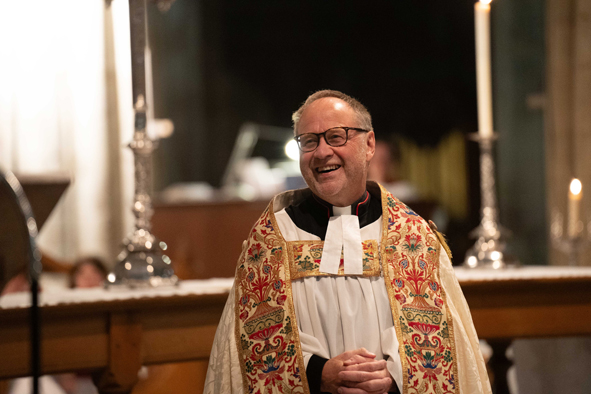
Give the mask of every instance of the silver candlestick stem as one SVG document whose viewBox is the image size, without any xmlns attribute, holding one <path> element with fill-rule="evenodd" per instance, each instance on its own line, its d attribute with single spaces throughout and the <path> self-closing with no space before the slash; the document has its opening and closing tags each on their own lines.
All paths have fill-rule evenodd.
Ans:
<svg viewBox="0 0 591 394">
<path fill-rule="evenodd" d="M 134 135 L 132 141 L 129 145 L 134 154 L 135 176 L 135 189 L 133 211 L 135 218 L 135 229 L 128 237 L 123 240 L 123 249 L 119 255 L 117 263 L 113 271 L 107 278 L 110 285 L 124 285 L 132 287 L 143 287 L 176 284 L 178 280 L 170 264 L 170 258 L 162 253 L 166 248 L 166 244 L 160 241 L 150 232 L 151 228 L 150 222 L 153 212 L 151 199 L 152 179 L 152 153 L 158 143 L 150 139 L 146 132 L 147 117 L 146 112 L 145 50 L 147 39 L 146 28 L 147 30 L 146 0 L 130 0 L 130 13 L 132 64 L 132 80 L 135 117 Z"/>
<path fill-rule="evenodd" d="M 477 239 L 474 246 L 468 250 L 465 257 L 464 266 L 472 268 L 478 268 L 476 267 L 499 269 L 504 268 L 508 265 L 518 265 L 518 261 L 514 257 L 507 254 L 505 240 L 509 235 L 509 231 L 499 224 L 498 215 L 497 199 L 495 185 L 495 166 L 493 154 L 493 144 L 497 137 L 495 133 L 492 137 L 484 137 L 476 134 L 469 137 L 479 143 L 480 153 L 481 197 L 481 215 L 482 217 L 480 225 L 471 232 L 470 236 Z"/>
</svg>

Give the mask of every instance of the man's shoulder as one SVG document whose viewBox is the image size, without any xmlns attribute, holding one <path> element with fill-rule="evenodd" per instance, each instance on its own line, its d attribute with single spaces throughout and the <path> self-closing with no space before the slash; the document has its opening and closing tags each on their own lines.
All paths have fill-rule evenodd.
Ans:
<svg viewBox="0 0 591 394">
<path fill-rule="evenodd" d="M 312 191 L 308 188 L 303 189 L 299 189 L 289 190 L 275 195 L 271 201 L 270 205 L 272 205 L 274 213 L 286 208 L 292 205 L 296 205 L 300 204 L 312 195 Z"/>
</svg>

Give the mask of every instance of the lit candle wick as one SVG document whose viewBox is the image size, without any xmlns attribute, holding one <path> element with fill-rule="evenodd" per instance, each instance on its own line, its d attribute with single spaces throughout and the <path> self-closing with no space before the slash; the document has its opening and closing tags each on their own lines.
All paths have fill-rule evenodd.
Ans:
<svg viewBox="0 0 591 394">
<path fill-rule="evenodd" d="M 570 186 L 570 192 L 574 195 L 578 196 L 581 193 L 582 189 L 582 183 L 577 179 L 575 178 L 571 181 Z"/>
</svg>

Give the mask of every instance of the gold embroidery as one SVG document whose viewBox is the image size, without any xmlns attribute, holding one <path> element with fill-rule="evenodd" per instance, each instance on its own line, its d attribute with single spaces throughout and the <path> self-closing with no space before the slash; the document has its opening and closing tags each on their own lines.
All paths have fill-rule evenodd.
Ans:
<svg viewBox="0 0 591 394">
<path fill-rule="evenodd" d="M 447 304 L 446 294 L 441 286 L 439 271 L 439 258 L 442 243 L 436 233 L 408 207 L 382 190 L 382 206 L 384 210 L 383 235 L 381 244 L 382 268 L 390 302 L 397 336 L 400 344 L 399 351 L 402 364 L 404 394 L 417 391 L 426 394 L 445 393 L 459 393 L 459 384 L 452 316 Z"/>
<path fill-rule="evenodd" d="M 382 240 L 376 257 L 377 241 L 367 242 L 368 262 L 368 271 L 383 272 L 397 335 L 403 375 L 403 394 L 419 391 L 427 394 L 442 393 L 459 393 L 459 384 L 453 322 L 446 295 L 440 284 L 439 257 L 443 243 L 429 226 L 411 210 L 380 187 L 382 206 Z M 308 248 L 305 255 L 318 257 L 318 242 L 287 243 L 281 234 L 274 215 L 272 202 L 252 229 L 239 260 L 236 275 L 236 322 L 235 331 L 245 392 L 277 393 L 309 393 L 294 306 L 291 282 L 298 275 L 295 248 Z"/>
<path fill-rule="evenodd" d="M 388 205 L 388 197 L 386 192 L 380 185 L 381 195 L 381 202 L 384 212 L 382 219 L 382 241 L 380 245 L 381 265 L 392 312 L 393 320 L 397 338 L 403 338 L 401 327 L 398 317 L 401 313 L 398 309 L 398 304 L 395 299 L 394 295 L 394 291 L 391 285 L 393 280 L 388 265 L 388 254 L 392 254 L 395 253 L 395 248 L 392 249 L 393 240 L 389 236 L 388 232 L 389 228 L 389 215 L 385 215 L 385 210 Z M 399 354 L 402 366 L 402 384 L 403 388 L 402 393 L 404 394 L 408 393 L 408 383 L 409 363 L 405 356 L 402 341 L 400 341 L 399 350 Z"/>
<path fill-rule="evenodd" d="M 309 394 L 293 301 L 285 242 L 278 229 L 276 220 L 272 212 L 273 205 L 272 201 L 254 226 L 249 236 L 247 246 L 239 260 L 235 278 L 236 294 L 235 306 L 236 312 L 235 332 L 243 381 L 244 392 Z"/>
<path fill-rule="evenodd" d="M 317 276 L 332 276 L 329 274 L 320 272 L 319 268 L 324 245 L 324 241 L 288 241 L 287 248 L 289 257 L 291 277 L 294 280 L 306 277 Z M 378 244 L 377 240 L 367 240 L 362 242 L 363 264 L 363 274 L 359 276 L 367 277 L 378 276 L 380 273 L 380 269 L 378 255 Z M 343 256 L 341 252 L 341 264 L 337 276 L 346 276 L 342 263 Z"/>
</svg>

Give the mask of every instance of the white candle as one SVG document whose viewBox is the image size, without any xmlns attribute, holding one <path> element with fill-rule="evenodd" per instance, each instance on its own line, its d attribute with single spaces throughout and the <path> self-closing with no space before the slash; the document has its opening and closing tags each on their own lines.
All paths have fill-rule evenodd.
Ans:
<svg viewBox="0 0 591 394">
<path fill-rule="evenodd" d="M 491 0 L 481 0 L 475 4 L 475 31 L 476 53 L 477 89 L 478 116 L 479 124 L 479 133 L 481 137 L 490 138 L 493 134 L 492 92 L 491 73 L 490 38 L 490 4 Z"/>
<path fill-rule="evenodd" d="M 568 211 L 568 235 L 570 238 L 574 238 L 578 236 L 579 230 L 580 202 L 582 198 L 582 184 L 578 179 L 574 178 L 570 184 L 569 190 Z"/>
</svg>

